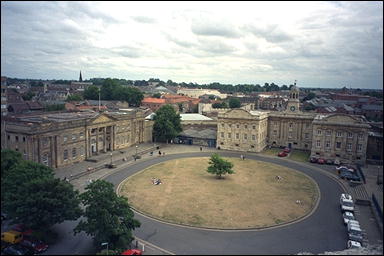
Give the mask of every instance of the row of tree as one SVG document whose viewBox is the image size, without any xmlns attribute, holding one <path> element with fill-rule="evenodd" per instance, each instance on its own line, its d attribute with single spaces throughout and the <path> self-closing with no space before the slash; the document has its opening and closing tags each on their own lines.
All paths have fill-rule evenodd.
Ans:
<svg viewBox="0 0 384 256">
<path fill-rule="evenodd" d="M 111 249 L 125 250 L 133 239 L 131 231 L 140 226 L 140 222 L 134 219 L 134 215 L 126 199 L 115 194 L 113 184 L 103 180 L 98 180 L 88 185 L 85 192 L 81 194 L 67 180 L 55 178 L 53 170 L 47 166 L 30 161 L 23 160 L 20 153 L 10 150 L 1 150 L 1 211 L 7 213 L 14 222 L 22 223 L 38 233 L 47 233 L 53 225 L 69 220 L 76 220 L 80 217 L 84 217 L 74 229 L 75 234 L 84 231 L 93 237 L 96 247 L 100 248 L 101 242 L 108 242 Z"/>
<path fill-rule="evenodd" d="M 128 102 L 129 106 L 138 107 L 141 103 L 144 97 L 143 93 L 139 89 L 132 87 L 127 87 L 120 84 L 116 79 L 112 79 L 108 78 L 103 81 L 101 87 L 95 86 L 97 85 L 88 86 L 85 90 L 83 95 L 84 99 L 97 100 L 99 99 L 99 94 L 101 100 L 117 100 L 124 101 Z"/>
</svg>

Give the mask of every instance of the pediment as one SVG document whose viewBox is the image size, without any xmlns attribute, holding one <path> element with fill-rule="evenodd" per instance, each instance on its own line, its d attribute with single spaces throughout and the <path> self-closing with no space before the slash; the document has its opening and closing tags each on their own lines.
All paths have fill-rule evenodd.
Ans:
<svg viewBox="0 0 384 256">
<path fill-rule="evenodd" d="M 225 118 L 245 119 L 252 119 L 253 117 L 248 111 L 241 109 L 232 109 L 234 110 L 229 110 L 229 111 L 225 113 Z"/>
<path fill-rule="evenodd" d="M 105 123 L 113 121 L 115 121 L 114 119 L 104 114 L 100 114 L 100 115 L 89 121 L 90 126 L 91 125 L 96 124 Z"/>
<path fill-rule="evenodd" d="M 346 124 L 347 123 L 359 123 L 362 121 L 357 118 L 355 118 L 349 115 L 338 114 L 334 114 L 325 118 L 326 121 L 331 122 L 337 122 Z"/>
</svg>

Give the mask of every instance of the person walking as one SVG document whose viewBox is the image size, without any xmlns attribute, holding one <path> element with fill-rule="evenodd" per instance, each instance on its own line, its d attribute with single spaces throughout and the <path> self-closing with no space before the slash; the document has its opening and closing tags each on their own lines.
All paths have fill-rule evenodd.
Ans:
<svg viewBox="0 0 384 256">
<path fill-rule="evenodd" d="M 202 151 L 202 147 L 200 145 L 200 151 Z"/>
<path fill-rule="evenodd" d="M 162 155 L 160 149 L 159 152 L 159 156 L 161 156 Z"/>
</svg>

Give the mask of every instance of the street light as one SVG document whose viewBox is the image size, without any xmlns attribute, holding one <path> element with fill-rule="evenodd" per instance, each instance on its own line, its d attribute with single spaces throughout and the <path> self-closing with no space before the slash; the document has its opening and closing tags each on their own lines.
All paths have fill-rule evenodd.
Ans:
<svg viewBox="0 0 384 256">
<path fill-rule="evenodd" d="M 137 157 L 137 153 L 138 145 L 135 146 L 136 148 L 135 160 Z"/>
<path fill-rule="evenodd" d="M 101 243 L 101 246 L 107 245 L 107 256 L 108 254 L 108 242 L 103 242 L 105 243 Z"/>
<path fill-rule="evenodd" d="M 112 151 L 110 154 L 111 158 L 111 163 L 110 164 L 112 167 Z"/>
</svg>

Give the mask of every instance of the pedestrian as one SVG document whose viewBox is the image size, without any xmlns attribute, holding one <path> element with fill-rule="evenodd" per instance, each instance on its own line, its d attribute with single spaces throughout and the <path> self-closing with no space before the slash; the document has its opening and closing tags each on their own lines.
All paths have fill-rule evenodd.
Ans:
<svg viewBox="0 0 384 256">
<path fill-rule="evenodd" d="M 243 155 L 242 155 L 240 157 L 243 161 Z"/>
<path fill-rule="evenodd" d="M 160 149 L 159 152 L 159 156 L 161 156 L 162 155 Z"/>
<path fill-rule="evenodd" d="M 243 155 L 243 160 L 245 160 L 245 155 Z"/>
<path fill-rule="evenodd" d="M 200 151 L 202 151 L 202 147 L 200 145 Z"/>
</svg>

